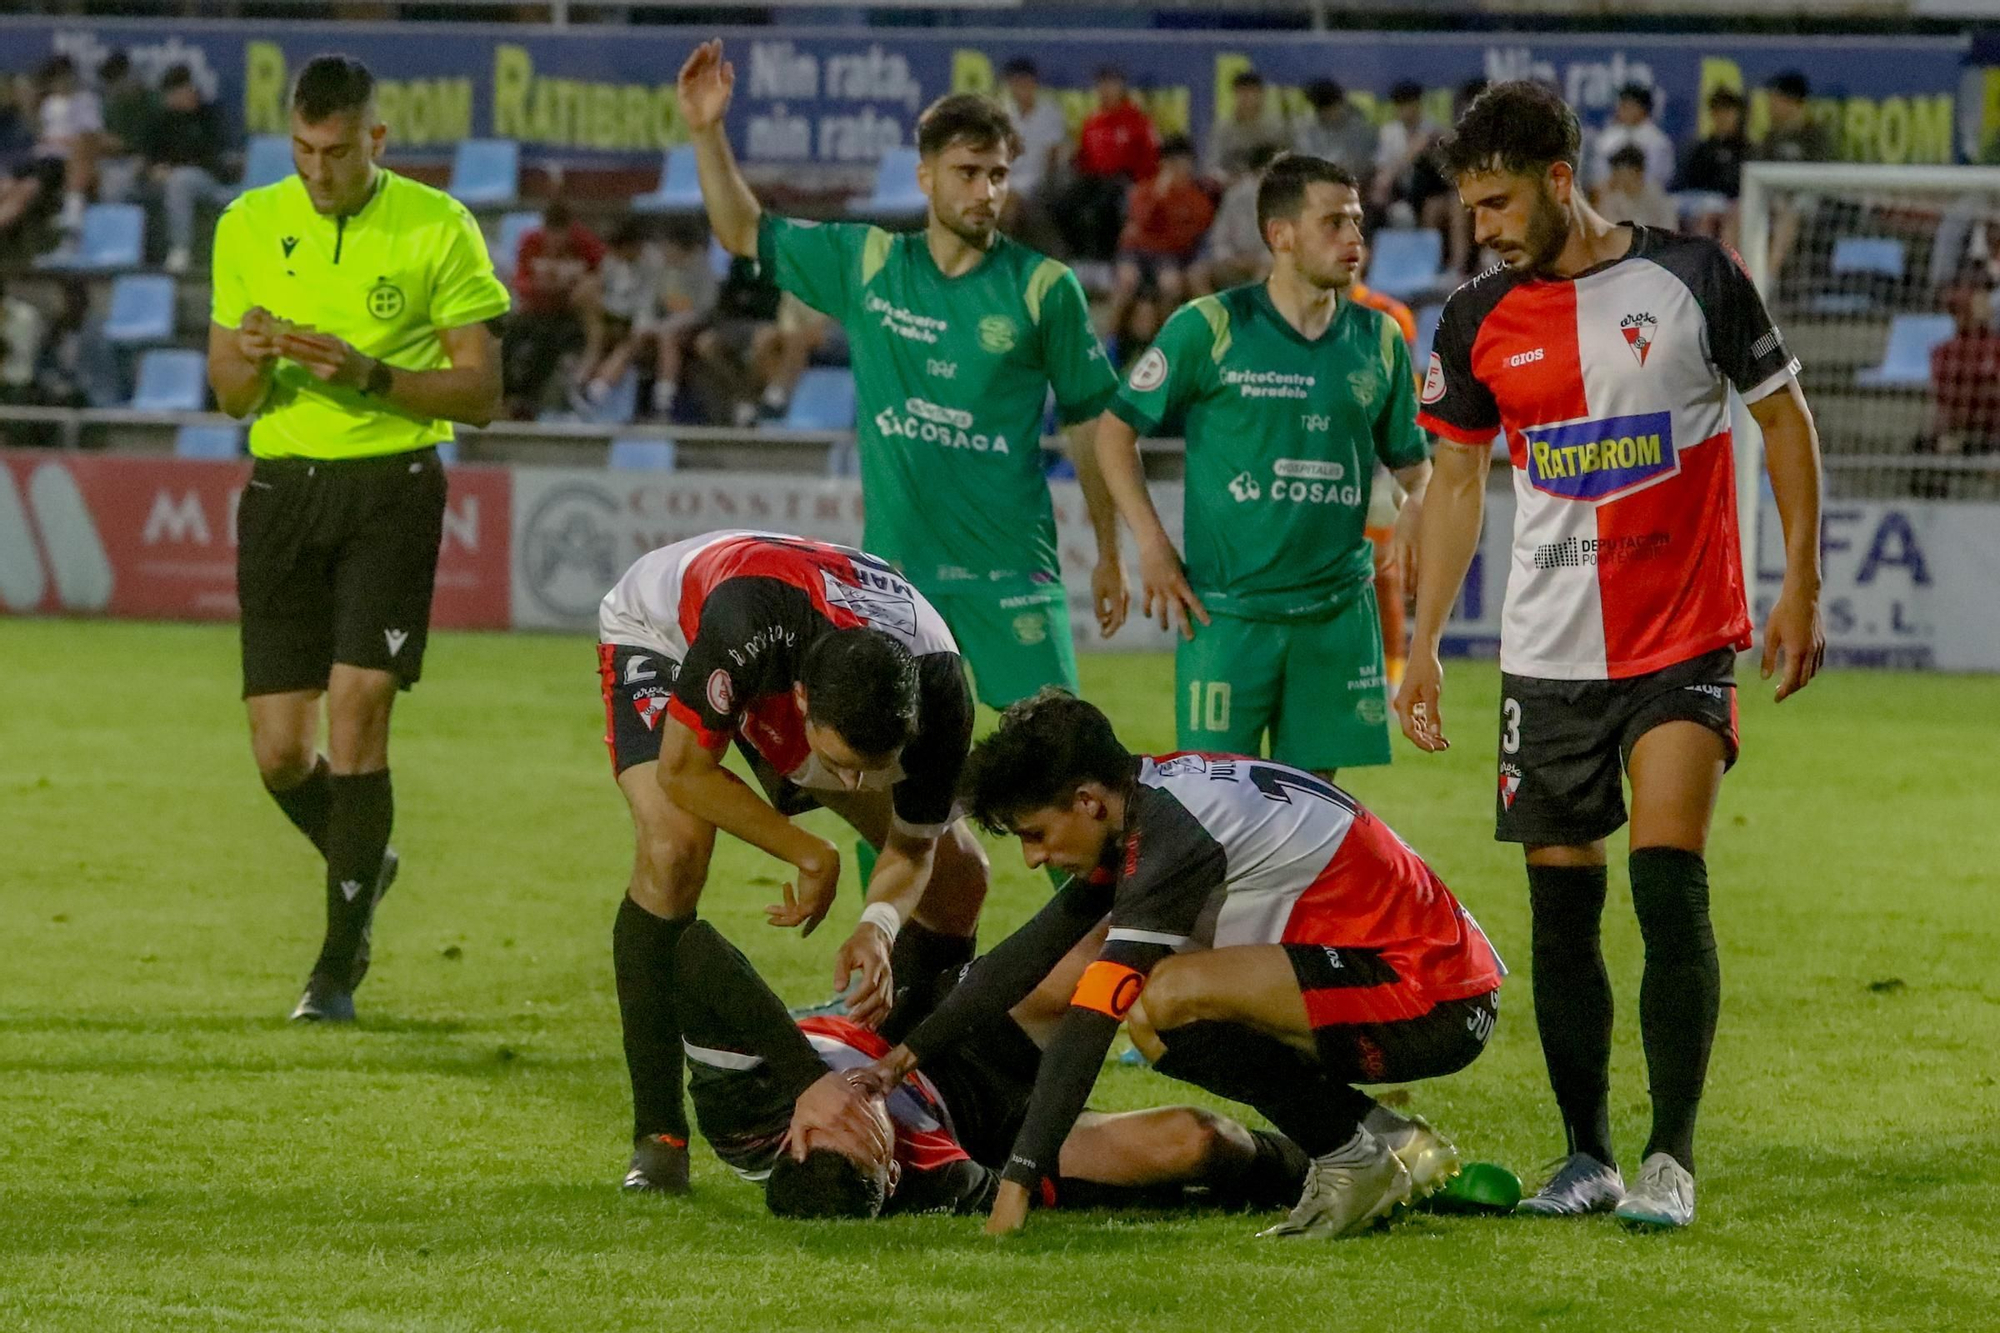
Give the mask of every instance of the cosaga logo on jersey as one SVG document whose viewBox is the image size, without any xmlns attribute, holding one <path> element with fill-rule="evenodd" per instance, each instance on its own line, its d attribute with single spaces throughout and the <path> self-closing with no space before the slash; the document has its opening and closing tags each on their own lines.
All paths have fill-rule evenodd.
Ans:
<svg viewBox="0 0 2000 1333">
<path fill-rule="evenodd" d="M 1529 480 L 1535 488 L 1547 494 L 1575 500 L 1600 500 L 1677 470 L 1670 412 L 1662 412 L 1530 428 L 1523 434 Z"/>
<path fill-rule="evenodd" d="M 1658 322 L 1653 314 L 1641 312 L 1626 315 L 1620 322 L 1622 336 L 1633 352 L 1641 368 L 1645 365 L 1650 348 L 1654 343 Z"/>
<path fill-rule="evenodd" d="M 829 604 L 846 608 L 872 627 L 900 635 L 907 639 L 915 637 L 916 617 L 913 592 L 906 583 L 892 575 L 857 564 L 856 571 L 857 583 L 848 583 L 836 578 L 832 572 L 822 569 L 823 592 Z"/>
</svg>

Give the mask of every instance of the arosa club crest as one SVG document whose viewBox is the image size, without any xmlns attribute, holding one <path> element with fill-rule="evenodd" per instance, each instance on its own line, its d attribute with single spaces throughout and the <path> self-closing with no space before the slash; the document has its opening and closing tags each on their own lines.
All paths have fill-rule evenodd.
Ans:
<svg viewBox="0 0 2000 1333">
<path fill-rule="evenodd" d="M 1642 312 L 1627 315 L 1621 321 L 1620 328 L 1623 337 L 1643 368 L 1656 335 L 1658 321 L 1652 314 Z"/>
</svg>

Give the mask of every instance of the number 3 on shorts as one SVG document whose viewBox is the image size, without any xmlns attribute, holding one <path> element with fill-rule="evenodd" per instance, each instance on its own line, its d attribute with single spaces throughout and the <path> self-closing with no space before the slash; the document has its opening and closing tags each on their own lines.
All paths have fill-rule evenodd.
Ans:
<svg viewBox="0 0 2000 1333">
<path fill-rule="evenodd" d="M 1190 704 L 1189 719 L 1190 730 L 1227 731 L 1230 725 L 1231 683 L 1222 681 L 1205 682 L 1197 680 L 1189 683 Z"/>
<path fill-rule="evenodd" d="M 1510 697 L 1503 700 L 1503 734 L 1501 740 L 1502 751 L 1507 754 L 1517 753 L 1520 748 L 1520 729 L 1522 710 L 1518 701 Z"/>
</svg>

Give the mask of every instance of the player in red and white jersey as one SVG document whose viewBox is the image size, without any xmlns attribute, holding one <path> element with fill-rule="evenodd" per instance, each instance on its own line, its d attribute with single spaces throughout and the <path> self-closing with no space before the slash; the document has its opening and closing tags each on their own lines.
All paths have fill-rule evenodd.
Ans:
<svg viewBox="0 0 2000 1333">
<path fill-rule="evenodd" d="M 859 551 L 788 535 L 729 530 L 684 541 L 642 556 L 603 599 L 600 614 L 600 676 L 613 769 L 636 826 L 635 867 L 614 929 L 614 958 L 635 1117 L 635 1153 L 625 1186 L 674 1192 L 685 1189 L 687 1124 L 682 1099 L 682 1035 L 675 1018 L 675 942 L 694 918 L 717 828 L 733 834 L 798 869 L 769 921 L 811 933 L 830 907 L 841 864 L 837 848 L 789 818 L 818 805 L 833 809 L 881 852 L 868 885 L 861 923 L 835 956 L 835 987 L 860 974 L 848 1012 L 870 1024 L 889 1011 L 894 979 L 913 983 L 968 960 L 986 885 L 985 856 L 954 810 L 954 790 L 970 741 L 973 705 L 956 645 L 934 608 L 886 563 Z M 721 766 L 732 738 L 766 791 L 766 800 Z"/>
<path fill-rule="evenodd" d="M 860 1217 L 917 1212 L 984 1213 L 992 1204 L 1005 1158 L 1028 1103 L 1043 1035 L 1068 997 L 1046 985 L 923 1073 L 911 1072 L 879 1098 L 863 1095 L 843 1076 L 881 1058 L 890 1047 L 880 1034 L 843 1017 L 814 1016 L 793 1022 L 781 1001 L 741 952 L 704 921 L 685 930 L 677 945 L 691 1097 L 702 1132 L 723 1162 L 748 1180 L 763 1182 L 772 1212 L 796 1217 Z M 1112 1114 L 1086 1113 L 1062 1145 L 1059 1167 L 1036 1190 L 1041 1207 L 1205 1204 L 1224 1207 L 1281 1207 L 1296 1196 L 1307 1167 L 1302 1151 L 1281 1136 L 1199 1108 L 1182 1106 Z M 898 1012 L 920 1017 L 955 985 L 955 972 L 924 994 L 899 1000 Z M 1058 979 L 1073 985 L 1088 958 L 1076 955 L 1057 967 Z"/>
<path fill-rule="evenodd" d="M 1443 438 L 1423 524 L 1414 647 L 1396 706 L 1406 734 L 1423 750 L 1442 751 L 1440 633 L 1477 545 L 1492 440 L 1504 431 L 1517 509 L 1501 642 L 1502 696 L 1496 814 L 1499 839 L 1525 844 L 1533 917 L 1534 994 L 1545 1057 L 1566 1128 L 1569 1157 L 1524 1210 L 1551 1216 L 1612 1209 L 1636 1225 L 1681 1226 L 1693 1217 L 1693 1131 L 1720 1000 L 1704 850 L 1722 775 L 1738 755 L 1734 655 L 1752 644 L 1741 565 L 1729 399 L 1734 388 L 1760 426 L 1787 549 L 1785 582 L 1766 626 L 1763 676 L 1783 664 L 1778 700 L 1806 685 L 1821 664 L 1818 445 L 1793 357 L 1736 256 L 1712 240 L 1605 221 L 1576 183 L 1579 130 L 1574 113 L 1551 91 L 1527 82 L 1491 87 L 1464 112 L 1446 156 L 1481 243 L 1504 260 L 1447 301 L 1421 396 L 1420 422 Z M 1627 821 L 1622 774 L 1632 783 L 1631 886 L 1647 949 L 1640 1010 L 1655 1116 L 1638 1181 L 1628 1196 L 1612 1152 L 1607 1108 L 1612 998 L 1597 939 L 1607 880 L 1604 839 Z"/>
<path fill-rule="evenodd" d="M 1096 707 L 1055 690 L 1008 708 L 997 731 L 973 749 L 963 785 L 970 814 L 988 828 L 1018 835 L 1029 867 L 1052 865 L 1076 876 L 1035 918 L 975 964 L 968 978 L 872 1072 L 880 1085 L 936 1058 L 1025 995 L 1108 915 L 1106 942 L 1081 977 L 1045 1057 L 988 1228 L 1009 1231 L 1022 1223 L 1030 1193 L 1082 1109 L 1119 1023 L 1131 1015 L 1134 1041 L 1161 1072 L 1253 1106 L 1315 1160 L 1292 1216 L 1265 1235 L 1348 1235 L 1442 1185 L 1457 1168 L 1456 1151 L 1428 1125 L 1392 1114 L 1352 1085 L 1434 1078 L 1466 1066 L 1492 1033 L 1504 969 L 1481 929 L 1420 857 L 1347 793 L 1311 773 L 1255 758 L 1187 753 L 1155 758 L 1130 755 Z"/>
</svg>

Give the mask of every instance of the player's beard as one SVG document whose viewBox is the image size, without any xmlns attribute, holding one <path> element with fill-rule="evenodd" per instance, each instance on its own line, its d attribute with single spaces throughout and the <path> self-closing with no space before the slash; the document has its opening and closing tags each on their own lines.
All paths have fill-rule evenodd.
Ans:
<svg viewBox="0 0 2000 1333">
<path fill-rule="evenodd" d="M 1567 244 L 1571 225 L 1568 213 L 1555 200 L 1552 193 L 1545 187 L 1538 191 L 1534 208 L 1528 219 L 1522 244 L 1528 259 L 1520 267 L 1530 274 L 1544 274 L 1551 269 Z"/>
<path fill-rule="evenodd" d="M 983 250 L 990 246 L 997 229 L 997 210 L 991 219 L 975 220 L 962 213 L 954 216 L 949 216 L 941 212 L 937 213 L 938 220 L 946 229 L 973 248 Z"/>
</svg>

